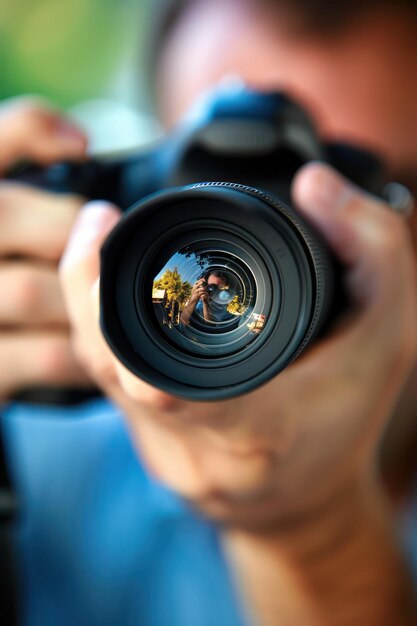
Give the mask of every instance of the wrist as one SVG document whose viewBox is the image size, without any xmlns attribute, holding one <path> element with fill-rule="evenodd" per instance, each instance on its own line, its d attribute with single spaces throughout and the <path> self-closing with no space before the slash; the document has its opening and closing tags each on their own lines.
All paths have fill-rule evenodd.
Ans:
<svg viewBox="0 0 417 626">
<path fill-rule="evenodd" d="M 397 545 L 388 507 L 379 486 L 375 484 L 371 486 L 355 486 L 303 519 L 276 525 L 264 530 L 231 529 L 225 533 L 226 546 L 244 592 L 244 597 L 248 596 L 259 625 L 301 623 L 311 626 L 355 626 L 360 623 L 369 626 L 410 626 L 415 623 L 416 616 L 410 579 Z M 259 590 L 255 581 L 259 578 L 266 581 Z M 281 592 L 277 597 L 278 586 Z"/>
</svg>

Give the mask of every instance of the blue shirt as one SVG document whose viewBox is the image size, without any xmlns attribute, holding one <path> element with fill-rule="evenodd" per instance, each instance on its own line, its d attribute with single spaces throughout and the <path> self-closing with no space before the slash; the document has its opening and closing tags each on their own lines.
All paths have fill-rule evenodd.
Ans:
<svg viewBox="0 0 417 626">
<path fill-rule="evenodd" d="M 22 517 L 15 536 L 20 566 L 24 626 L 243 626 L 244 621 L 215 527 L 200 517 L 172 493 L 154 481 L 145 473 L 127 435 L 123 421 L 116 409 L 104 399 L 74 408 L 11 406 L 4 413 L 2 419 L 10 465 L 21 500 Z"/>
<path fill-rule="evenodd" d="M 219 304 L 215 302 L 210 300 L 207 305 L 209 313 L 211 317 L 210 321 L 215 322 L 221 322 L 230 320 L 235 317 L 227 311 L 227 306 Z M 200 299 L 196 305 L 195 310 L 200 316 L 204 318 L 204 308 L 203 303 Z"/>
</svg>

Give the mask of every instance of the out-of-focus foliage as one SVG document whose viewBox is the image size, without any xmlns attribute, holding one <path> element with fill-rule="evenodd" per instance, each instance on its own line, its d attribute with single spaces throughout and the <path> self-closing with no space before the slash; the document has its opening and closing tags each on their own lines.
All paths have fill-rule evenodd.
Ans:
<svg viewBox="0 0 417 626">
<path fill-rule="evenodd" d="M 167 269 L 163 275 L 159 280 L 155 281 L 153 287 L 158 290 L 165 290 L 168 296 L 168 300 L 172 302 L 176 301 L 181 305 L 185 303 L 190 298 L 192 290 L 192 285 L 187 281 L 183 281 L 178 269 L 175 266 L 174 270 Z"/>
<path fill-rule="evenodd" d="M 145 4 L 143 0 L 0 0 L 0 99 L 24 93 L 41 94 L 60 106 L 67 107 L 79 101 L 99 96 L 106 92 L 110 80 L 120 66 L 122 58 L 131 53 L 140 39 L 145 23 Z M 140 63 L 138 46 L 137 55 L 138 67 Z"/>
</svg>

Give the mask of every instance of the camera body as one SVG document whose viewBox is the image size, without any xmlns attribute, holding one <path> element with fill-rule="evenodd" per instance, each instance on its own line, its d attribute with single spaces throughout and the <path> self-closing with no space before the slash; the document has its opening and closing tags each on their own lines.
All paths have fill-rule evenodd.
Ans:
<svg viewBox="0 0 417 626">
<path fill-rule="evenodd" d="M 344 300 L 339 268 L 321 237 L 291 207 L 290 189 L 294 174 L 304 164 L 313 160 L 326 161 L 369 192 L 381 195 L 383 180 L 381 165 L 373 156 L 346 145 L 323 145 L 305 111 L 282 93 L 256 93 L 242 87 L 221 89 L 199 103 L 181 125 L 155 147 L 126 159 L 59 165 L 42 171 L 35 168 L 20 175 L 27 181 L 55 190 L 75 191 L 91 198 L 107 199 L 128 210 L 104 244 L 101 255 L 101 324 L 104 336 L 114 353 L 132 372 L 149 383 L 175 395 L 192 400 L 219 400 L 247 392 L 270 380 L 303 352 L 331 323 Z"/>
<path fill-rule="evenodd" d="M 159 180 L 157 191 L 130 208 L 103 246 L 101 261 L 101 324 L 104 335 L 115 354 L 134 373 L 151 384 L 180 397 L 195 400 L 219 400 L 248 392 L 271 379 L 303 352 L 319 334 L 328 328 L 344 301 L 339 268 L 321 237 L 291 208 L 290 189 L 293 176 L 304 163 L 313 160 L 328 161 L 357 183 L 376 193 L 381 191 L 381 168 L 373 157 L 346 146 L 324 146 L 319 140 L 312 124 L 302 109 L 282 94 L 261 94 L 241 89 L 220 91 L 197 107 L 191 116 L 148 161 L 154 173 L 150 180 Z M 203 290 L 197 303 L 191 294 L 199 288 Z M 156 296 L 164 291 L 165 305 Z M 170 311 L 170 320 L 165 320 L 166 308 Z"/>
</svg>

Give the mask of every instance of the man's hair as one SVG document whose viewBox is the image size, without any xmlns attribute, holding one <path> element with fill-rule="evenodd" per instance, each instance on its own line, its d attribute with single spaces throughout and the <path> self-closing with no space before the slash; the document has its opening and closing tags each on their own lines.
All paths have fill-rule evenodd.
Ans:
<svg viewBox="0 0 417 626">
<path fill-rule="evenodd" d="M 398 12 L 412 13 L 417 14 L 417 0 L 245 0 L 252 5 L 264 6 L 270 9 L 288 9 L 295 15 L 304 28 L 314 32 L 323 32 L 332 29 L 339 29 L 350 22 L 354 17 L 371 10 L 381 8 L 391 8 Z M 157 5 L 157 35 L 157 39 L 160 43 L 164 41 L 186 7 L 192 4 L 196 0 L 158 0 Z"/>
<path fill-rule="evenodd" d="M 226 274 L 224 272 L 217 270 L 208 270 L 203 274 L 203 278 L 207 281 L 211 276 L 222 279 L 226 284 L 228 280 L 228 279 Z"/>
</svg>

